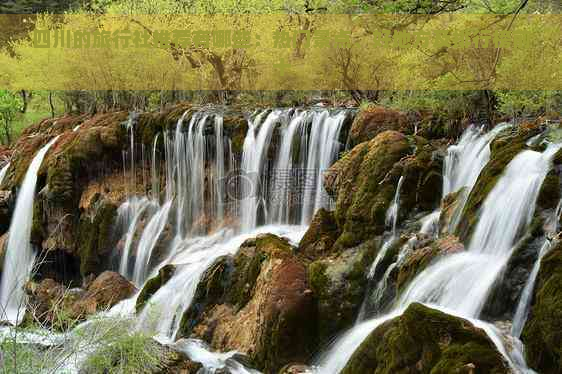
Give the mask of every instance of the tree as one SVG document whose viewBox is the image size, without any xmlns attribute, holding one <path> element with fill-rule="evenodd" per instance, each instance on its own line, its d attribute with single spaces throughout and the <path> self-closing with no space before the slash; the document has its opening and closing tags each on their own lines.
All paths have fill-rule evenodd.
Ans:
<svg viewBox="0 0 562 374">
<path fill-rule="evenodd" d="M 0 90 L 0 117 L 1 127 L 3 131 L 2 140 L 4 144 L 10 143 L 12 139 L 12 122 L 16 114 L 20 111 L 22 107 L 21 96 L 17 93 L 6 90 Z"/>
</svg>

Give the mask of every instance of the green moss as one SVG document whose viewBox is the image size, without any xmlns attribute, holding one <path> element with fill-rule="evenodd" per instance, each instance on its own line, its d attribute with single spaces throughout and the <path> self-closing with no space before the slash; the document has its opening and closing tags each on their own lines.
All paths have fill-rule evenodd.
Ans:
<svg viewBox="0 0 562 374">
<path fill-rule="evenodd" d="M 545 178 L 541 187 L 537 200 L 537 204 L 539 208 L 546 209 L 555 209 L 557 204 L 560 199 L 560 186 L 559 177 L 555 170 L 551 170 Z"/>
<path fill-rule="evenodd" d="M 525 344 L 527 361 L 530 366 L 541 373 L 550 374 L 559 373 L 562 366 L 562 242 L 553 243 L 552 251 L 542 259 L 535 289 L 536 291 L 528 320 L 522 332 L 522 339 Z"/>
<path fill-rule="evenodd" d="M 232 259 L 228 256 L 223 256 L 218 258 L 212 266 L 206 270 L 197 286 L 192 303 L 182 316 L 180 323 L 180 328 L 179 332 L 181 336 L 188 337 L 191 333 L 193 328 L 199 323 L 203 313 L 211 307 L 224 301 L 226 292 L 231 288 L 231 284 Z"/>
<path fill-rule="evenodd" d="M 117 207 L 110 202 L 102 201 L 97 208 L 93 219 L 87 216 L 81 217 L 78 229 L 78 234 L 79 240 L 78 247 L 80 259 L 80 270 L 83 277 L 92 273 L 97 274 L 100 270 L 100 266 L 107 260 L 103 257 L 110 250 L 111 236 L 111 229 L 117 213 Z"/>
<path fill-rule="evenodd" d="M 369 142 L 360 144 L 330 169 L 330 173 L 338 174 L 337 198 L 335 216 L 342 233 L 334 245 L 336 249 L 348 248 L 357 245 L 365 240 L 382 233 L 385 229 L 385 217 L 386 211 L 393 197 L 398 180 L 402 172 L 401 167 L 393 168 L 396 163 L 411 151 L 407 138 L 399 132 L 387 131 L 380 134 Z"/>
<path fill-rule="evenodd" d="M 239 157 L 241 157 L 243 149 L 243 146 L 246 134 L 248 130 L 248 120 L 242 115 L 234 115 L 228 114 L 224 116 L 223 121 L 224 134 L 231 140 L 233 153 Z"/>
<path fill-rule="evenodd" d="M 33 205 L 33 214 L 31 230 L 31 234 L 30 238 L 31 242 L 37 245 L 41 245 L 42 241 L 46 236 L 46 232 L 43 221 L 44 216 L 43 205 L 43 201 L 40 197 L 34 200 Z"/>
<path fill-rule="evenodd" d="M 245 306 L 251 298 L 253 294 L 258 276 L 260 274 L 262 262 L 267 258 L 264 252 L 256 251 L 240 251 L 234 258 L 234 268 L 232 276 L 232 286 L 229 290 L 227 296 L 229 303 L 235 306 L 236 310 L 239 310 Z"/>
<path fill-rule="evenodd" d="M 383 374 L 406 373 L 510 373 L 502 357 L 484 331 L 474 327 L 467 321 L 429 308 L 420 304 L 414 303 L 407 308 L 403 315 L 388 321 L 378 326 L 364 341 L 352 356 L 341 374 L 364 373 L 379 373 Z M 474 366 L 471 372 L 469 366 Z"/>
<path fill-rule="evenodd" d="M 298 251 L 309 259 L 316 259 L 321 256 L 326 255 L 330 252 L 335 241 L 339 235 L 339 230 L 336 223 L 333 212 L 330 212 L 323 208 L 320 208 L 315 214 L 310 224 L 308 229 L 299 243 Z"/>
<path fill-rule="evenodd" d="M 174 274 L 176 268 L 173 264 L 168 264 L 161 268 L 156 276 L 148 280 L 140 292 L 135 305 L 135 309 L 137 313 L 141 313 L 140 312 L 148 300 L 165 284 L 169 281 Z"/>
<path fill-rule="evenodd" d="M 317 329 L 320 342 L 325 342 L 352 324 L 362 302 L 367 283 L 366 272 L 372 262 L 378 247 L 374 241 L 369 241 L 357 247 L 346 250 L 334 257 L 315 261 L 309 265 L 307 271 L 308 283 L 316 298 L 318 314 L 317 321 Z"/>
</svg>

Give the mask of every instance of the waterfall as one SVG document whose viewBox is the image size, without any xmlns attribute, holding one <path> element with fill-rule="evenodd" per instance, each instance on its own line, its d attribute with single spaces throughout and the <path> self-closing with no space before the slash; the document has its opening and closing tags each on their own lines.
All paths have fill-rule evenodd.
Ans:
<svg viewBox="0 0 562 374">
<path fill-rule="evenodd" d="M 338 139 L 344 121 L 346 117 L 346 112 L 341 112 L 331 117 L 328 111 L 323 111 L 314 116 L 311 128 L 308 146 L 307 165 L 304 176 L 306 183 L 304 187 L 304 194 L 301 217 L 301 224 L 308 224 L 310 221 L 315 211 L 323 207 L 327 207 L 327 202 L 328 198 L 323 186 L 323 173 L 336 160 L 340 145 Z"/>
<path fill-rule="evenodd" d="M 137 254 L 135 262 L 132 280 L 135 285 L 140 286 L 144 283 L 148 274 L 148 269 L 151 258 L 152 252 L 168 220 L 168 217 L 172 202 L 168 200 L 151 219 L 144 230 L 140 238 L 137 250 Z"/>
<path fill-rule="evenodd" d="M 152 155 L 151 164 L 151 185 L 152 199 L 158 201 L 160 193 L 160 177 L 158 168 L 157 151 L 157 147 L 160 134 L 158 133 L 155 137 L 153 143 Z"/>
<path fill-rule="evenodd" d="M 448 256 L 428 268 L 418 275 L 404 293 L 400 302 L 403 306 L 415 301 L 429 302 L 457 310 L 461 314 L 470 317 L 477 317 L 495 280 L 511 256 L 514 244 L 518 236 L 529 224 L 534 213 L 536 200 L 543 181 L 551 165 L 550 161 L 560 146 L 550 145 L 543 154 L 532 151 L 524 151 L 517 155 L 508 165 L 504 173 L 484 201 L 481 213 L 469 246 L 465 252 Z"/>
<path fill-rule="evenodd" d="M 528 316 L 535 283 L 540 267 L 540 263 L 542 259 L 549 251 L 551 247 L 551 243 L 547 238 L 541 247 L 538 258 L 535 262 L 521 294 L 513 319 L 511 334 L 516 337 L 520 337 L 522 331 Z"/>
<path fill-rule="evenodd" d="M 398 182 L 394 197 L 389 207 L 386 212 L 385 220 L 385 224 L 391 227 L 391 237 L 383 244 L 371 266 L 369 272 L 369 278 L 371 278 L 375 275 L 377 268 L 380 263 L 384 258 L 388 250 L 396 238 L 396 230 L 399 212 L 400 198 L 400 193 L 403 181 L 403 176 L 401 176 Z"/>
<path fill-rule="evenodd" d="M 377 271 L 380 264 L 386 255 L 389 249 L 394 243 L 396 239 L 396 233 L 400 203 L 400 195 L 404 177 L 400 176 L 393 199 L 385 214 L 385 225 L 391 227 L 391 236 L 384 242 L 371 265 L 367 276 L 369 283 L 373 283 Z M 388 278 L 395 265 L 393 263 L 385 272 L 382 278 L 377 284 L 373 293 L 375 306 L 379 306 L 381 300 L 384 294 Z M 371 295 L 370 286 L 366 293 L 357 318 L 356 323 L 362 322 L 365 318 Z"/>
<path fill-rule="evenodd" d="M 254 120 L 250 122 L 248 132 L 245 139 L 243 147 L 242 166 L 242 178 L 241 182 L 242 188 L 241 215 L 241 230 L 246 231 L 251 230 L 257 226 L 257 221 L 258 211 L 263 195 L 263 190 L 264 184 L 262 179 L 262 175 L 266 154 L 275 128 L 278 123 L 283 112 L 279 110 L 275 110 L 268 114 L 264 121 L 260 124 L 261 120 L 264 116 L 264 112 L 260 113 Z"/>
<path fill-rule="evenodd" d="M 153 202 L 145 197 L 141 197 L 133 196 L 125 201 L 118 209 L 118 215 L 117 222 L 124 222 L 123 226 L 126 227 L 124 248 L 122 250 L 120 258 L 119 273 L 125 276 L 129 275 L 130 267 L 130 262 L 131 258 L 130 254 L 138 224 L 143 214 L 149 207 L 153 207 Z"/>
<path fill-rule="evenodd" d="M 324 189 L 322 175 L 336 159 L 341 147 L 339 138 L 347 112 L 341 111 L 333 113 L 325 109 L 315 110 L 274 110 L 266 116 L 264 112 L 257 115 L 249 124 L 249 129 L 244 142 L 241 182 L 242 192 L 241 215 L 241 226 L 243 231 L 253 229 L 263 222 L 273 224 L 297 223 L 303 225 L 309 223 L 313 215 L 318 209 L 329 206 L 330 201 Z M 279 128 L 279 146 L 270 170 L 267 158 L 274 133 Z"/>
<path fill-rule="evenodd" d="M 290 218 L 289 214 L 290 210 L 291 202 L 294 191 L 295 185 L 291 171 L 293 170 L 293 153 L 292 155 L 295 134 L 299 132 L 306 123 L 309 118 L 309 113 L 302 111 L 293 117 L 287 127 L 283 129 L 282 138 L 277 160 L 275 164 L 273 180 L 273 192 L 271 195 L 272 208 L 270 217 L 270 223 L 288 223 Z"/>
<path fill-rule="evenodd" d="M 183 240 L 177 247 L 177 252 L 164 262 L 174 264 L 178 266 L 172 278 L 151 297 L 138 319 L 138 328 L 148 331 L 155 331 L 161 339 L 175 341 L 183 313 L 191 304 L 198 284 L 205 271 L 221 256 L 235 254 L 239 247 L 244 241 L 261 233 L 271 233 L 288 238 L 293 244 L 297 244 L 304 233 L 303 227 L 285 226 L 263 226 L 255 230 L 237 235 L 230 229 L 225 229 L 208 236 L 195 237 Z"/>
<path fill-rule="evenodd" d="M 0 171 L 0 185 L 1 185 L 6 175 L 10 165 L 10 162 L 8 162 Z"/>
<path fill-rule="evenodd" d="M 421 302 L 450 314 L 468 319 L 478 327 L 483 328 L 514 371 L 519 372 L 530 372 L 523 359 L 521 345 L 516 338 L 508 350 L 500 335 L 492 325 L 477 319 L 489 293 L 495 281 L 509 259 L 518 236 L 527 228 L 533 216 L 537 197 L 543 181 L 551 166 L 551 160 L 561 145 L 549 145 L 543 153 L 528 150 L 520 153 L 508 164 L 505 171 L 484 201 L 475 230 L 467 251 L 444 257 L 418 274 L 412 281 L 389 314 L 357 324 L 333 344 L 330 350 L 319 359 L 319 373 L 337 373 L 342 370 L 353 353 L 370 333 L 383 322 L 401 313 L 411 302 Z"/>
<path fill-rule="evenodd" d="M 15 325 L 19 324 L 25 311 L 25 296 L 23 287 L 32 273 L 35 256 L 30 240 L 33 215 L 33 206 L 38 172 L 44 158 L 49 149 L 57 140 L 59 135 L 51 140 L 38 151 L 29 166 L 18 194 L 16 204 L 10 226 L 7 247 L 4 262 L 0 295 L 1 319 L 6 320 Z"/>
<path fill-rule="evenodd" d="M 462 212 L 467 201 L 468 197 L 482 170 L 488 162 L 490 157 L 490 144 L 501 131 L 511 126 L 510 124 L 504 123 L 496 126 L 490 131 L 486 133 L 474 126 L 468 127 L 463 134 L 458 144 L 448 147 L 447 154 L 444 161 L 443 170 L 443 197 L 460 189 L 466 187 L 460 198 L 460 203 L 456 208 L 449 228 L 449 232 L 453 232 L 459 222 Z"/>
</svg>

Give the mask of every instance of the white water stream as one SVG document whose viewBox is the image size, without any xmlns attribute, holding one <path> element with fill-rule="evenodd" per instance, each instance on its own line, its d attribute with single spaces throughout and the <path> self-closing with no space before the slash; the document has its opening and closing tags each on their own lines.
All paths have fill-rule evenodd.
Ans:
<svg viewBox="0 0 562 374">
<path fill-rule="evenodd" d="M 58 140 L 58 136 L 51 140 L 38 151 L 31 162 L 20 188 L 10 225 L 8 240 L 3 268 L 0 296 L 0 320 L 8 321 L 13 324 L 19 324 L 25 314 L 25 295 L 23 287 L 30 276 L 34 265 L 35 254 L 30 241 L 37 174 L 44 158 L 50 147 Z"/>
</svg>

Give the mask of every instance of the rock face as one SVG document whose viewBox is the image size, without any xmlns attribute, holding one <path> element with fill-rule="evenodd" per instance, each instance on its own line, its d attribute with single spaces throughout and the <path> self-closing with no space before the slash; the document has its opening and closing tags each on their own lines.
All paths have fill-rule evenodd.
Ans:
<svg viewBox="0 0 562 374">
<path fill-rule="evenodd" d="M 393 131 L 387 131 L 379 134 L 371 141 L 362 143 L 354 148 L 329 169 L 325 182 L 326 189 L 336 200 L 335 218 L 339 228 L 342 233 L 336 241 L 336 246 L 342 248 L 352 247 L 367 239 L 383 232 L 385 227 L 385 214 L 389 204 L 393 197 L 400 174 L 399 169 L 391 174 L 394 164 L 407 155 L 410 149 L 407 139 L 403 134 Z"/>
<path fill-rule="evenodd" d="M 352 145 L 356 145 L 362 142 L 367 141 L 372 139 L 380 133 L 389 130 L 400 131 L 405 132 L 408 125 L 408 120 L 406 115 L 395 110 L 381 107 L 369 107 L 357 114 L 352 124 L 349 135 L 349 140 Z"/>
<path fill-rule="evenodd" d="M 315 214 L 306 233 L 300 241 L 298 250 L 300 254 L 309 259 L 315 259 L 328 254 L 331 250 L 333 245 L 339 236 L 338 228 L 334 217 L 334 213 L 321 208 Z"/>
<path fill-rule="evenodd" d="M 473 326 L 470 322 L 415 303 L 409 306 L 402 316 L 390 320 L 377 327 L 367 338 L 353 355 L 342 372 L 343 374 L 366 373 L 465 373 L 510 373 L 502 357 L 484 331 Z"/>
<path fill-rule="evenodd" d="M 112 231 L 117 213 L 117 206 L 111 202 L 100 197 L 100 194 L 95 194 L 90 203 L 90 208 L 85 211 L 82 215 L 78 229 L 79 243 L 79 255 L 81 259 L 81 266 L 80 271 L 82 276 L 86 276 L 90 274 L 99 274 L 101 270 L 108 267 L 109 256 L 114 247 L 115 241 L 112 237 Z"/>
<path fill-rule="evenodd" d="M 8 231 L 10 224 L 11 217 L 13 209 L 15 204 L 15 200 L 13 194 L 9 191 L 0 191 L 0 234 L 3 234 Z"/>
<path fill-rule="evenodd" d="M 535 286 L 535 292 L 528 320 L 522 333 L 522 339 L 525 345 L 527 362 L 531 367 L 539 372 L 547 374 L 560 373 L 562 366 L 562 242 L 558 241 L 541 262 L 541 266 Z"/>
<path fill-rule="evenodd" d="M 270 234 L 265 234 L 245 242 L 235 257 L 222 257 L 206 273 L 197 288 L 194 301 L 182 319 L 182 335 L 187 336 L 198 337 L 208 342 L 213 349 L 222 351 L 235 350 L 247 354 L 254 367 L 269 373 L 275 372 L 290 362 L 303 362 L 312 354 L 315 346 L 315 322 L 316 312 L 312 293 L 308 285 L 305 266 L 294 254 L 294 250 L 285 240 Z"/>
<path fill-rule="evenodd" d="M 407 286 L 409 282 L 413 279 L 428 266 L 439 256 L 444 255 L 448 255 L 463 251 L 464 247 L 457 237 L 450 235 L 441 238 L 427 245 L 420 248 L 415 248 L 406 259 L 404 263 L 399 270 L 396 283 L 396 289 L 401 290 Z"/>
<path fill-rule="evenodd" d="M 378 246 L 374 240 L 353 248 L 346 250 L 339 254 L 315 261 L 309 265 L 308 272 L 309 283 L 314 293 L 317 304 L 318 316 L 315 322 L 317 326 L 318 335 L 321 342 L 327 343 L 330 338 L 332 338 L 344 329 L 352 325 L 362 303 L 367 283 L 367 273 L 376 253 Z"/>
<path fill-rule="evenodd" d="M 175 265 L 169 264 L 163 267 L 159 270 L 158 275 L 153 278 L 149 279 L 145 284 L 137 298 L 135 307 L 138 314 L 152 295 L 153 295 L 166 283 L 170 280 L 173 275 L 175 271 Z"/>
<path fill-rule="evenodd" d="M 439 203 L 442 180 L 442 160 L 435 156 L 437 146 L 420 137 L 408 137 L 396 131 L 384 131 L 370 141 L 359 144 L 333 165 L 327 172 L 324 182 L 327 191 L 336 201 L 335 218 L 340 234 L 335 244 L 335 249 L 349 248 L 384 232 L 386 212 L 395 194 L 400 176 L 404 178 L 400 195 L 400 214 L 403 215 L 416 209 L 427 210 L 436 208 Z"/>
<path fill-rule="evenodd" d="M 67 290 L 60 284 L 51 279 L 44 279 L 38 284 L 29 283 L 25 291 L 30 295 L 30 305 L 28 309 L 33 315 L 28 317 L 57 328 L 65 328 L 99 311 L 108 309 L 123 300 L 133 295 L 136 289 L 130 282 L 117 273 L 109 271 L 105 271 L 92 281 L 85 290 Z"/>
</svg>

